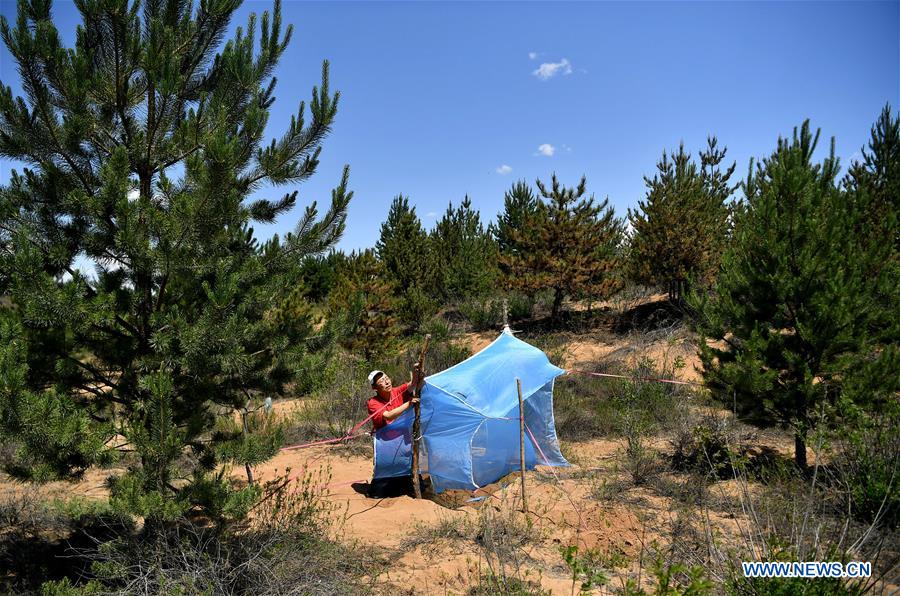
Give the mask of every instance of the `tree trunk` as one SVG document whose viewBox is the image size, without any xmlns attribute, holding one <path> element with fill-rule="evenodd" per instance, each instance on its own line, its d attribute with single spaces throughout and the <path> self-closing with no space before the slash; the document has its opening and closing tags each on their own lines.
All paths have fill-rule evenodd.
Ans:
<svg viewBox="0 0 900 596">
<path fill-rule="evenodd" d="M 563 292 L 559 289 L 554 289 L 554 299 L 552 307 L 552 311 L 551 316 L 554 321 L 558 321 L 559 317 L 563 298 Z"/>
<path fill-rule="evenodd" d="M 804 471 L 807 467 L 807 460 L 805 436 L 798 432 L 795 432 L 795 464 Z"/>
<path fill-rule="evenodd" d="M 247 418 L 249 414 L 250 399 L 248 397 L 248 400 L 241 412 L 242 428 L 242 434 L 244 441 L 247 441 L 249 433 Z M 245 463 L 245 469 L 248 480 L 248 485 L 253 485 L 254 481 L 252 469 L 249 463 Z"/>
</svg>

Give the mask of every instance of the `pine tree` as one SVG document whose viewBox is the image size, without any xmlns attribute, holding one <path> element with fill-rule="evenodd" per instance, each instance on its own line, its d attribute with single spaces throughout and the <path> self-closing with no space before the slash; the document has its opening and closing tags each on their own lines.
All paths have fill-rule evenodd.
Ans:
<svg viewBox="0 0 900 596">
<path fill-rule="evenodd" d="M 233 489 L 223 463 L 251 465 L 272 456 L 278 444 L 274 428 L 228 427 L 220 421 L 253 411 L 265 397 L 283 395 L 309 322 L 272 315 L 299 282 L 299 261 L 332 246 L 342 233 L 348 203 L 347 168 L 322 218 L 314 205 L 305 208 L 294 232 L 261 244 L 254 238 L 251 222 L 270 223 L 296 206 L 296 189 L 274 199 L 248 200 L 249 194 L 262 188 L 294 187 L 315 173 L 322 144 L 334 121 L 339 96 L 328 91 L 328 62 L 323 65 L 321 87 L 314 87 L 308 124 L 303 102 L 284 134 L 270 143 L 262 143 L 276 84 L 271 73 L 286 49 L 293 28 L 282 26 L 279 2 L 257 22 L 255 15 L 222 46 L 237 0 L 175 1 L 79 0 L 82 21 L 73 50 L 64 48 L 51 18 L 50 0 L 19 0 L 15 27 L 2 20 L 0 32 L 18 66 L 26 98 L 14 98 L 8 85 L 0 89 L 0 154 L 29 165 L 0 190 L 0 270 L 14 307 L 0 312 L 0 424 L 4 436 L 20 446 L 16 475 L 39 480 L 70 477 L 112 460 L 120 448 L 135 452 L 137 462 L 112 483 L 112 503 L 145 518 L 148 531 L 192 508 L 217 518 L 241 517 L 258 493 L 258 488 Z"/>
<path fill-rule="evenodd" d="M 883 285 L 878 285 L 868 306 L 871 312 L 868 334 L 871 341 L 876 347 L 873 354 L 861 353 L 848 372 L 842 388 L 849 402 L 874 404 L 869 408 L 895 422 L 900 416 L 900 402 L 895 399 L 872 399 L 900 391 L 900 351 L 897 340 L 900 335 L 900 318 L 896 314 L 900 284 L 900 113 L 894 115 L 887 103 L 871 129 L 869 144 L 861 149 L 862 161 L 853 162 L 842 184 L 849 198 L 861 214 L 854 234 L 863 251 L 878 250 L 874 245 L 885 245 L 884 258 L 870 260 L 871 269 L 866 274 L 873 278 L 885 280 Z M 894 384 L 886 383 L 892 377 Z"/>
<path fill-rule="evenodd" d="M 338 273 L 338 282 L 329 298 L 329 317 L 341 321 L 343 328 L 340 341 L 344 347 L 363 356 L 369 362 L 394 350 L 394 340 L 397 336 L 394 293 L 396 289 L 387 279 L 384 264 L 377 259 L 373 250 L 369 249 L 359 253 L 351 254 L 346 265 Z"/>
<path fill-rule="evenodd" d="M 415 208 L 409 206 L 408 198 L 401 194 L 393 199 L 386 221 L 382 223 L 379 239 L 375 247 L 378 258 L 384 263 L 387 274 L 396 289 L 398 315 L 402 321 L 416 329 L 436 310 L 436 304 L 428 295 L 429 268 L 429 245 L 428 236 L 415 212 Z"/>
<path fill-rule="evenodd" d="M 314 302 L 322 302 L 327 298 L 337 282 L 337 271 L 346 264 L 347 256 L 342 252 L 333 249 L 325 255 L 312 255 L 305 258 L 302 263 L 301 268 L 302 283 L 306 297 Z"/>
<path fill-rule="evenodd" d="M 495 231 L 495 237 L 500 253 L 507 255 L 517 252 L 517 247 L 514 238 L 514 232 L 522 228 L 527 218 L 536 212 L 539 201 L 531 188 L 525 181 L 521 180 L 515 183 L 504 195 L 504 211 L 499 215 Z"/>
<path fill-rule="evenodd" d="M 430 234 L 431 256 L 430 268 L 434 286 L 438 297 L 448 301 L 459 301 L 469 298 L 478 298 L 491 293 L 499 273 L 497 267 L 497 248 L 493 238 L 493 230 L 490 225 L 486 230 L 481 221 L 479 212 L 473 209 L 470 198 L 466 196 L 457 208 L 450 203 L 446 212 Z"/>
<path fill-rule="evenodd" d="M 731 224 L 734 214 L 734 208 L 731 199 L 739 184 L 728 184 L 736 168 L 736 161 L 723 171 L 721 166 L 727 152 L 726 148 L 719 149 L 717 137 L 709 137 L 707 141 L 707 148 L 699 153 L 701 164 L 700 174 L 703 188 L 698 218 L 698 231 L 706 245 L 706 257 L 700 269 L 702 273 L 697 276 L 701 283 L 708 285 L 713 282 L 732 233 Z"/>
<path fill-rule="evenodd" d="M 671 300 L 680 300 L 691 283 L 709 284 L 713 278 L 725 246 L 728 234 L 729 207 L 727 203 L 734 189 L 728 182 L 734 170 L 734 165 L 723 172 L 719 167 L 725 155 L 725 150 L 718 150 L 716 138 L 708 138 L 707 149 L 700 154 L 701 164 L 699 168 L 682 146 L 670 157 L 664 152 L 653 178 L 644 178 L 647 189 L 646 199 L 639 201 L 637 210 L 629 210 L 628 216 L 632 229 L 629 264 L 632 277 L 640 283 L 665 286 Z"/>
<path fill-rule="evenodd" d="M 700 345 L 705 380 L 714 393 L 750 421 L 763 426 L 779 424 L 794 430 L 796 464 L 806 467 L 806 438 L 821 420 L 833 420 L 848 399 L 856 400 L 856 407 L 865 406 L 896 392 L 898 373 L 895 347 L 877 345 L 869 331 L 880 314 L 872 306 L 873 296 L 889 291 L 897 299 L 896 281 L 872 267 L 886 258 L 891 243 L 860 243 L 859 224 L 865 214 L 856 201 L 835 184 L 839 166 L 832 143 L 830 155 L 817 165 L 811 161 L 820 134 L 811 134 L 807 120 L 790 140 L 780 138 L 775 152 L 750 172 L 744 186 L 746 202 L 736 223 L 733 242 L 723 258 L 722 270 L 710 301 L 697 294 L 690 299 L 699 314 Z M 893 368 L 879 370 L 881 377 L 863 374 L 876 355 L 887 348 Z M 709 346 L 707 338 L 722 342 L 723 348 Z M 861 390 L 848 391 L 849 385 L 868 384 Z"/>
<path fill-rule="evenodd" d="M 900 226 L 897 215 L 900 210 L 900 114 L 896 117 L 892 114 L 890 104 L 886 104 L 871 130 L 868 146 L 861 149 L 862 159 L 851 164 L 850 171 L 844 182 L 847 189 L 860 201 L 864 201 L 867 216 L 862 225 L 876 241 L 882 241 L 886 237 L 891 238 L 893 243 L 893 256 L 891 260 L 895 262 L 900 258 Z"/>
<path fill-rule="evenodd" d="M 614 273 L 618 263 L 618 251 L 623 235 L 623 226 L 606 199 L 596 205 L 594 197 L 582 198 L 586 191 L 586 177 L 582 178 L 577 188 L 562 187 L 554 173 L 549 191 L 539 179 L 537 184 L 540 194 L 547 202 L 540 201 L 535 213 L 527 217 L 521 229 L 513 232 L 513 239 L 518 248 L 516 253 L 500 256 L 511 287 L 529 292 L 553 290 L 552 319 L 559 320 L 563 301 L 568 295 L 585 294 L 599 298 L 608 297 L 618 288 L 619 279 Z"/>
</svg>

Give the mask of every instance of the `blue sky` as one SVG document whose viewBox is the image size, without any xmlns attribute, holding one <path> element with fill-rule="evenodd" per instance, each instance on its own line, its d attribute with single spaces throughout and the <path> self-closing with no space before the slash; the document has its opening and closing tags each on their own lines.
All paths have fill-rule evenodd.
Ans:
<svg viewBox="0 0 900 596">
<path fill-rule="evenodd" d="M 323 2 L 284 1 L 284 22 L 294 24 L 294 37 L 277 72 L 276 100 L 268 129 L 278 136 L 301 100 L 308 101 L 324 59 L 331 61 L 331 87 L 342 94 L 334 132 L 325 142 L 318 174 L 300 188 L 300 207 L 271 226 L 256 226 L 262 236 L 291 230 L 302 206 L 314 199 L 326 204 L 344 164 L 349 164 L 354 195 L 341 248 L 347 250 L 373 246 L 392 198 L 400 192 L 410 197 L 426 227 L 431 227 L 449 205 L 468 194 L 485 219 L 493 219 L 502 207 L 503 192 L 516 180 L 548 179 L 553 171 L 569 186 L 586 174 L 589 192 L 606 197 L 621 216 L 644 195 L 643 175 L 652 175 L 662 151 L 683 143 L 694 153 L 705 145 L 706 135 L 715 134 L 728 149 L 728 162 L 737 161 L 737 177 L 745 176 L 749 158 L 768 155 L 780 135 L 787 135 L 807 117 L 822 131 L 819 154 L 825 153 L 831 135 L 845 167 L 867 139 L 870 127 L 886 101 L 900 109 L 900 2 L 490 2 Z M 56 0 L 54 16 L 66 40 L 72 40 L 77 12 L 69 2 Z M 16 69 L 4 47 L 0 53 L 0 80 L 19 90 Z M 249 1 L 238 12 L 231 28 L 244 24 L 249 13 L 271 9 L 271 2 Z M 15 1 L 0 0 L 0 13 L 14 19 Z M 8 179 L 11 163 L 1 164 L 0 181 Z"/>
</svg>

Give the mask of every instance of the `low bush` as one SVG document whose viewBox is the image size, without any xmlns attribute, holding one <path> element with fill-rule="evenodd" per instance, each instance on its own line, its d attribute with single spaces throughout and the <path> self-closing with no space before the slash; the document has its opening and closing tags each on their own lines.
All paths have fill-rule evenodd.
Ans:
<svg viewBox="0 0 900 596">
<path fill-rule="evenodd" d="M 509 321 L 518 321 L 532 318 L 534 314 L 535 303 L 534 299 L 525 295 L 516 293 L 512 293 L 508 295 L 508 315 Z"/>
<path fill-rule="evenodd" d="M 669 560 L 662 553 L 658 553 L 650 566 L 650 591 L 646 590 L 639 582 L 631 578 L 626 581 L 621 592 L 622 596 L 703 596 L 713 593 L 714 584 L 707 577 L 703 567 L 695 565 L 689 566 Z"/>
<path fill-rule="evenodd" d="M 608 380 L 579 375 L 571 375 L 557 380 L 554 386 L 554 416 L 559 439 L 566 441 L 578 441 L 613 435 L 616 431 L 616 406 L 613 395 L 615 388 Z"/>
<path fill-rule="evenodd" d="M 598 550 L 590 549 L 580 553 L 577 545 L 571 545 L 566 547 L 560 547 L 560 554 L 572 573 L 572 591 L 573 595 L 577 584 L 579 588 L 579 592 L 584 594 L 589 593 L 593 588 L 605 585 L 609 580 L 605 563 Z"/>
<path fill-rule="evenodd" d="M 44 501 L 36 491 L 7 496 L 0 505 L 0 593 L 37 593 L 44 582 L 57 580 L 65 582 L 67 577 L 78 578 L 90 572 L 90 562 L 76 556 L 81 550 L 92 549 L 98 541 L 133 532 L 135 526 L 131 519 L 114 511 L 107 502 L 78 498 L 64 500 Z"/>
<path fill-rule="evenodd" d="M 500 594 L 511 596 L 551 596 L 552 592 L 542 589 L 538 581 L 520 578 L 503 574 L 485 573 L 480 575 L 467 592 L 467 596 L 493 596 Z"/>
<path fill-rule="evenodd" d="M 319 439 L 337 437 L 341 436 L 357 422 L 365 419 L 367 415 L 366 401 L 372 396 L 372 390 L 366 385 L 366 376 L 370 369 L 368 365 L 345 354 L 339 354 L 336 358 L 336 365 L 342 370 L 331 382 L 311 394 L 300 396 L 297 405 L 292 409 L 284 426 L 284 438 L 286 445 Z"/>
<path fill-rule="evenodd" d="M 844 434 L 838 446 L 840 450 L 833 467 L 838 478 L 849 494 L 853 516 L 861 521 L 878 524 L 894 530 L 900 525 L 900 442 L 900 436 L 894 423 L 884 417 L 860 424 L 858 429 Z"/>
<path fill-rule="evenodd" d="M 748 466 L 735 466 L 730 482 L 710 482 L 709 475 L 692 474 L 684 483 L 693 482 L 703 491 L 680 501 L 685 505 L 670 525 L 671 561 L 684 565 L 702 564 L 712 578 L 729 594 L 859 594 L 871 591 L 876 593 L 884 587 L 897 581 L 896 565 L 900 555 L 896 545 L 900 543 L 897 532 L 881 525 L 860 522 L 852 513 L 850 498 L 842 484 L 833 484 L 834 464 L 826 461 L 822 438 L 818 436 L 814 449 L 816 462 L 811 470 L 800 470 L 788 460 L 784 465 L 770 465 L 760 472 L 750 459 Z M 746 578 L 743 573 L 741 561 L 868 561 L 872 563 L 872 577 L 861 580 L 834 578 L 805 579 L 785 578 Z M 723 531 L 723 526 L 710 521 L 716 517 L 735 521 L 736 529 Z"/>
<path fill-rule="evenodd" d="M 629 475 L 634 486 L 642 486 L 658 475 L 662 468 L 658 454 L 647 446 L 640 432 L 633 432 L 625 436 L 626 441 L 622 456 L 624 469 Z"/>
<path fill-rule="evenodd" d="M 293 481 L 284 477 L 266 484 L 267 497 L 260 501 L 252 518 L 240 525 L 222 527 L 184 519 L 172 525 L 138 533 L 118 533 L 113 539 L 97 540 L 88 546 L 71 550 L 70 556 L 86 562 L 87 573 L 46 582 L 42 591 L 47 594 L 101 593 L 108 594 L 259 594 L 302 593 L 329 594 L 366 593 L 367 587 L 360 579 L 365 574 L 379 572 L 378 563 L 372 569 L 373 559 L 330 539 L 331 512 L 322 497 L 328 477 L 306 474 Z"/>
<path fill-rule="evenodd" d="M 729 434 L 726 419 L 715 416 L 707 416 L 698 425 L 676 432 L 670 441 L 673 451 L 671 458 L 671 467 L 677 471 L 697 473 L 710 478 L 727 479 L 733 477 L 740 457 L 733 439 Z"/>
<path fill-rule="evenodd" d="M 498 329 L 502 324 L 502 299 L 490 298 L 485 298 L 481 299 L 471 299 L 458 306 L 461 313 L 471 325 L 473 330 L 478 331 L 484 331 L 492 329 Z"/>
</svg>

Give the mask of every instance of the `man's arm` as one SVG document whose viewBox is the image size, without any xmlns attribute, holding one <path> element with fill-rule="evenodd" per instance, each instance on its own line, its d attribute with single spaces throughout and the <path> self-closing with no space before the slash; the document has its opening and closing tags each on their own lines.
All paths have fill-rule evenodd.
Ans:
<svg viewBox="0 0 900 596">
<path fill-rule="evenodd" d="M 411 400 L 404 403 L 392 410 L 385 411 L 382 415 L 384 419 L 390 422 L 399 416 L 409 408 L 411 403 L 418 400 Z"/>
</svg>

